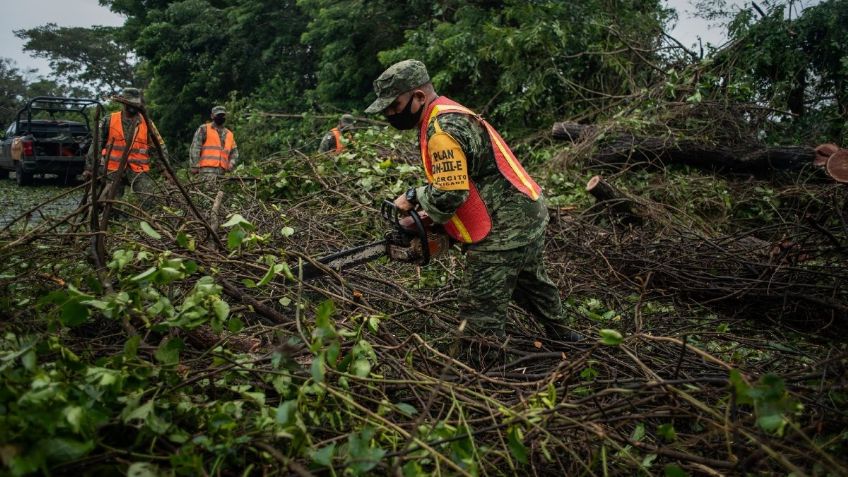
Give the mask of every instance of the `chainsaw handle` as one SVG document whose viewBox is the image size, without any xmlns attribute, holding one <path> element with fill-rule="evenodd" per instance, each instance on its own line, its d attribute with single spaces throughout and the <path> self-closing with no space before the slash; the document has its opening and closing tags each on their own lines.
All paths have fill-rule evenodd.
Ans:
<svg viewBox="0 0 848 477">
<path fill-rule="evenodd" d="M 389 200 L 384 200 L 381 206 L 381 214 L 384 219 L 390 222 L 399 233 L 410 235 L 417 235 L 421 244 L 422 259 L 420 265 L 427 265 L 430 260 L 430 256 L 429 243 L 425 226 L 420 216 L 416 210 L 412 209 L 409 213 L 415 225 L 415 230 L 413 231 L 403 227 L 400 222 L 400 215 L 401 211 L 397 209 L 394 203 Z"/>
</svg>

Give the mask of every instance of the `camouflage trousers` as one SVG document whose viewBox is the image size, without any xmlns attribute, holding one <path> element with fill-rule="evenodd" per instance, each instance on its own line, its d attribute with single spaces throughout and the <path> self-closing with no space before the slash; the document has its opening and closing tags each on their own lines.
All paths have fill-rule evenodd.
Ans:
<svg viewBox="0 0 848 477">
<path fill-rule="evenodd" d="M 147 211 L 154 202 L 155 194 L 155 187 L 153 182 L 148 173 L 143 172 L 138 173 L 128 169 L 125 172 L 123 177 L 118 181 L 116 172 L 110 172 L 106 177 L 105 186 L 101 192 L 99 198 L 102 201 L 107 199 L 111 188 L 117 187 L 118 189 L 114 199 L 121 199 L 127 186 L 138 198 L 140 208 Z"/>
<path fill-rule="evenodd" d="M 510 301 L 514 301 L 538 320 L 545 328 L 548 333 L 557 336 L 559 325 L 567 324 L 563 315 L 559 291 L 548 276 L 543 260 L 544 234 L 527 245 L 518 248 L 500 251 L 489 251 L 469 250 L 467 254 L 465 275 L 459 298 L 460 317 L 467 320 L 471 330 L 477 333 L 498 338 L 505 336 L 506 313 Z"/>
<path fill-rule="evenodd" d="M 217 167 L 204 167 L 198 169 L 198 185 L 199 193 L 195 195 L 195 204 L 201 212 L 207 214 L 207 220 L 214 221 L 217 217 L 211 217 L 211 214 L 215 198 L 221 188 L 224 175 L 224 170 Z"/>
</svg>

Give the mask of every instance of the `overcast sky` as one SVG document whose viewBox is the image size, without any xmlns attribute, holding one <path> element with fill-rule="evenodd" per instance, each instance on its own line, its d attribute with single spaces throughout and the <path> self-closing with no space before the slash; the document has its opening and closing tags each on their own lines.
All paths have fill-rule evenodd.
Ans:
<svg viewBox="0 0 848 477">
<path fill-rule="evenodd" d="M 13 35 L 13 30 L 26 29 L 52 22 L 61 26 L 122 25 L 124 18 L 99 5 L 98 0 L 0 0 L 0 57 L 12 58 L 20 69 L 37 68 L 41 74 L 49 74 L 49 66 L 45 60 L 34 58 L 22 51 L 23 42 Z M 711 28 L 704 21 L 690 18 L 691 9 L 690 0 L 666 0 L 667 4 L 678 10 L 679 18 L 678 24 L 670 34 L 688 46 L 696 43 L 699 36 L 703 38 L 704 43 L 721 44 L 724 40 L 724 32 L 719 28 Z M 741 6 L 749 2 L 738 0 L 727 0 L 728 5 Z M 817 0 L 809 0 L 805 3 L 817 3 Z"/>
</svg>

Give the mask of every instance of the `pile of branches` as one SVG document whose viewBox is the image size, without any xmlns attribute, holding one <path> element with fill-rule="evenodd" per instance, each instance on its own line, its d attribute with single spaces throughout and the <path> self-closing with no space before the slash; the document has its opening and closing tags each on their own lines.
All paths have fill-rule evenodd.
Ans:
<svg viewBox="0 0 848 477">
<path fill-rule="evenodd" d="M 23 218 L 7 227 L 0 240 L 1 285 L 8 291 L 33 293 L 29 302 L 6 303 L 4 333 L 48 334 L 55 321 L 32 321 L 32 302 L 71 285 L 93 296 L 115 296 L 125 284 L 142 282 L 148 262 L 126 263 L 120 279 L 117 250 L 142 252 L 163 261 L 179 258 L 218 284 L 243 329 L 172 325 L 149 309 L 135 308 L 117 317 L 93 309 L 85 324 L 61 331 L 63 346 L 103 367 L 135 342 L 140 368 L 155 362 L 162 384 L 155 388 L 157 413 L 170 415 L 189 435 L 184 439 L 162 439 L 128 409 L 105 417 L 97 444 L 83 456 L 50 464 L 55 472 L 73 473 L 92 466 L 178 466 L 176 458 L 205 442 L 198 465 L 207 472 L 234 473 L 248 467 L 270 474 L 329 475 L 346 469 L 354 474 L 539 475 L 627 475 L 665 470 L 666 475 L 747 473 L 848 474 L 843 433 L 848 421 L 843 405 L 848 356 L 843 347 L 814 336 L 787 342 L 785 331 L 710 305 L 715 298 L 750 303 L 749 316 L 802 312 L 819 301 L 835 314 L 845 303 L 844 289 L 827 286 L 845 280 L 845 267 L 837 265 L 811 236 L 798 235 L 798 224 L 777 224 L 768 236 L 790 232 L 805 253 L 817 253 L 800 265 L 766 253 L 759 260 L 730 244 L 734 236 L 706 237 L 659 218 L 661 207 L 654 206 L 646 228 L 621 224 L 603 209 L 583 213 L 554 210 L 547 242 L 553 280 L 561 287 L 574 327 L 588 338 L 575 343 L 548 339 L 532 319 L 516 309 L 510 310 L 507 342 L 494 344 L 466 328 L 454 305 L 462 271 L 456 253 L 439 259 L 427 268 L 380 262 L 314 281 L 298 280 L 298 266 L 328 252 L 382 237 L 377 205 L 411 177 L 399 167 L 414 160 L 415 150 L 402 150 L 381 158 L 387 170 L 351 152 L 341 157 L 309 156 L 294 151 L 263 160 L 263 176 L 226 179 L 219 196 L 201 190 L 167 166 L 161 179 L 158 208 L 146 210 L 117 197 L 100 204 L 97 183 L 82 185 L 89 197 L 65 216 L 20 229 Z M 203 412 L 224 414 L 215 402 L 243 402 L 242 416 L 226 442 L 201 415 L 179 415 L 187 401 L 204 403 Z M 459 358 L 458 348 L 498 350 L 498 358 L 480 366 Z M 172 299 L 188 295 L 196 281 L 190 275 L 157 288 Z M 167 343 L 180 336 L 185 343 L 177 363 L 163 357 Z M 120 210 L 122 218 L 104 221 L 91 218 L 107 205 Z M 99 284 L 80 282 L 72 272 L 98 276 Z M 64 312 L 41 302 L 45 317 Z M 212 207 L 197 207 L 198 198 Z"/>
<path fill-rule="evenodd" d="M 610 285 L 622 283 L 637 291 L 649 291 L 656 296 L 684 297 L 701 306 L 721 309 L 725 314 L 777 321 L 789 319 L 808 324 L 810 329 L 836 321 L 844 323 L 848 315 L 848 270 L 845 266 L 848 255 L 848 220 L 845 191 L 841 186 L 798 184 L 786 195 L 805 198 L 792 205 L 791 198 L 785 198 L 782 219 L 747 229 L 724 232 L 694 227 L 695 220 L 676 210 L 646 198 L 624 193 L 596 176 L 589 184 L 599 201 L 578 218 L 566 216 L 554 224 L 555 243 L 562 243 L 553 253 L 583 267 L 603 270 L 602 282 Z M 598 194 L 598 180 L 612 195 Z M 588 277 L 582 276 L 578 279 L 585 283 Z"/>
</svg>

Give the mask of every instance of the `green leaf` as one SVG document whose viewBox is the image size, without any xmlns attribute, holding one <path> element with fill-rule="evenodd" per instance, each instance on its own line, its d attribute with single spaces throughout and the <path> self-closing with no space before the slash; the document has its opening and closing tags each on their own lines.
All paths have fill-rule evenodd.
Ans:
<svg viewBox="0 0 848 477">
<path fill-rule="evenodd" d="M 286 278 L 292 281 L 296 280 L 288 264 L 284 262 L 284 263 L 279 264 L 280 270 Z"/>
<path fill-rule="evenodd" d="M 227 246 L 230 251 L 237 249 L 241 244 L 246 236 L 246 234 L 243 229 L 239 228 L 234 228 L 228 233 L 227 240 Z"/>
<path fill-rule="evenodd" d="M 89 309 L 81 303 L 78 299 L 71 299 L 64 303 L 61 308 L 60 322 L 64 325 L 70 327 L 78 326 L 86 322 L 89 316 Z"/>
<path fill-rule="evenodd" d="M 36 370 L 37 362 L 37 356 L 35 352 L 31 349 L 25 353 L 21 357 L 21 361 L 23 366 L 26 370 L 31 372 Z"/>
<path fill-rule="evenodd" d="M 276 274 L 276 264 L 271 264 L 262 279 L 257 283 L 257 286 L 263 286 L 268 284 L 273 278 Z"/>
<path fill-rule="evenodd" d="M 380 321 L 380 317 L 376 315 L 373 315 L 368 318 L 368 326 L 370 330 L 374 333 L 377 333 Z"/>
<path fill-rule="evenodd" d="M 127 477 L 159 477 L 164 475 L 156 465 L 146 462 L 133 462 L 127 470 Z"/>
<path fill-rule="evenodd" d="M 657 434 L 667 442 L 673 442 L 677 437 L 676 431 L 672 423 L 665 423 L 658 426 L 657 430 Z"/>
<path fill-rule="evenodd" d="M 179 361 L 179 352 L 183 349 L 184 345 L 181 339 L 177 338 L 165 338 L 157 349 L 154 354 L 155 358 L 161 363 L 165 365 L 176 365 Z"/>
<path fill-rule="evenodd" d="M 507 443 L 511 454 L 520 464 L 528 464 L 528 451 L 522 441 L 523 437 L 520 430 L 516 427 L 511 427 L 508 432 L 508 439 Z"/>
<path fill-rule="evenodd" d="M 137 356 L 137 352 L 141 339 L 140 335 L 136 334 L 129 338 L 126 342 L 124 346 L 123 352 L 125 359 L 133 359 Z"/>
<path fill-rule="evenodd" d="M 729 380 L 734 388 L 736 402 L 741 405 L 745 404 L 749 405 L 754 403 L 750 395 L 751 387 L 747 384 L 738 370 L 732 369 L 729 374 Z"/>
<path fill-rule="evenodd" d="M 183 231 L 181 231 L 177 234 L 176 239 L 177 245 L 182 248 L 188 248 L 189 244 L 189 242 L 188 235 Z"/>
<path fill-rule="evenodd" d="M 236 213 L 231 216 L 221 227 L 230 228 L 238 226 L 245 229 L 249 230 L 253 230 L 254 228 L 253 224 L 248 221 L 241 215 Z"/>
<path fill-rule="evenodd" d="M 151 237 L 155 239 L 161 239 L 161 235 L 157 231 L 153 229 L 151 225 L 145 221 L 141 221 L 140 224 L 141 230 Z"/>
<path fill-rule="evenodd" d="M 147 419 L 149 415 L 153 412 L 154 406 L 154 401 L 151 399 L 144 403 L 143 405 L 139 406 L 124 416 L 123 421 L 125 424 L 135 419 L 141 420 L 143 421 Z"/>
<path fill-rule="evenodd" d="M 294 234 L 295 231 L 292 227 L 286 226 L 282 228 L 280 232 L 283 237 L 288 237 Z"/>
<path fill-rule="evenodd" d="M 332 467 L 332 458 L 334 454 L 335 450 L 335 443 L 331 443 L 331 444 L 322 448 L 318 450 L 313 450 L 311 454 L 311 458 L 313 462 L 319 465 L 326 467 Z"/>
<path fill-rule="evenodd" d="M 78 406 L 69 406 L 62 411 L 73 432 L 78 433 L 80 432 L 81 426 L 83 419 L 84 411 L 82 407 Z"/>
<path fill-rule="evenodd" d="M 153 275 L 157 272 L 157 267 L 151 267 L 143 272 L 135 276 L 130 278 L 130 281 L 136 282 L 150 278 Z"/>
<path fill-rule="evenodd" d="M 362 431 L 351 433 L 348 439 L 348 447 L 347 466 L 356 474 L 360 474 L 368 472 L 376 466 L 385 454 L 386 451 L 378 447 L 371 447 L 371 441 L 374 435 L 374 428 L 366 427 Z"/>
<path fill-rule="evenodd" d="M 228 320 L 227 326 L 228 330 L 232 333 L 237 333 L 241 332 L 244 328 L 244 324 L 242 320 L 237 317 L 234 317 Z"/>
<path fill-rule="evenodd" d="M 688 477 L 688 473 L 683 470 L 679 465 L 675 464 L 667 464 L 664 469 L 664 473 L 665 477 Z"/>
<path fill-rule="evenodd" d="M 295 420 L 297 408 L 297 400 L 290 400 L 280 403 L 276 410 L 276 422 L 286 428 L 295 424 Z"/>
<path fill-rule="evenodd" d="M 409 404 L 405 403 L 398 403 L 394 405 L 400 413 L 408 417 L 412 417 L 418 413 L 417 409 L 413 406 Z"/>
<path fill-rule="evenodd" d="M 644 423 L 641 422 L 636 425 L 631 435 L 631 440 L 637 441 L 641 441 L 644 437 L 646 433 L 645 427 Z"/>
<path fill-rule="evenodd" d="M 213 310 L 217 319 L 223 321 L 229 316 L 230 308 L 227 302 L 222 299 L 217 299 L 213 304 Z"/>
<path fill-rule="evenodd" d="M 317 383 L 323 383 L 325 374 L 324 361 L 324 354 L 322 353 L 313 358 L 311 366 L 311 373 L 313 380 Z"/>
<path fill-rule="evenodd" d="M 55 437 L 54 438 L 46 439 L 39 442 L 39 448 L 43 450 L 49 459 L 61 462 L 78 459 L 84 456 L 94 448 L 94 441 L 80 441 L 67 438 Z"/>
<path fill-rule="evenodd" d="M 600 329 L 599 334 L 601 338 L 600 342 L 605 345 L 612 346 L 616 346 L 620 344 L 623 340 L 621 333 L 616 330 L 612 329 Z"/>
<path fill-rule="evenodd" d="M 316 311 L 316 322 L 321 321 L 328 323 L 328 319 L 335 311 L 335 306 L 333 300 L 326 300 L 321 303 Z"/>
<path fill-rule="evenodd" d="M 647 454 L 643 459 L 640 465 L 642 468 L 646 469 L 650 468 L 658 456 L 657 454 Z"/>
<path fill-rule="evenodd" d="M 782 415 L 778 413 L 773 414 L 767 414 L 758 417 L 756 422 L 760 428 L 768 432 L 781 434 L 786 421 Z"/>
<path fill-rule="evenodd" d="M 359 359 L 354 361 L 352 367 L 352 373 L 359 377 L 366 377 L 370 374 L 371 368 L 371 363 L 366 359 Z"/>
</svg>

